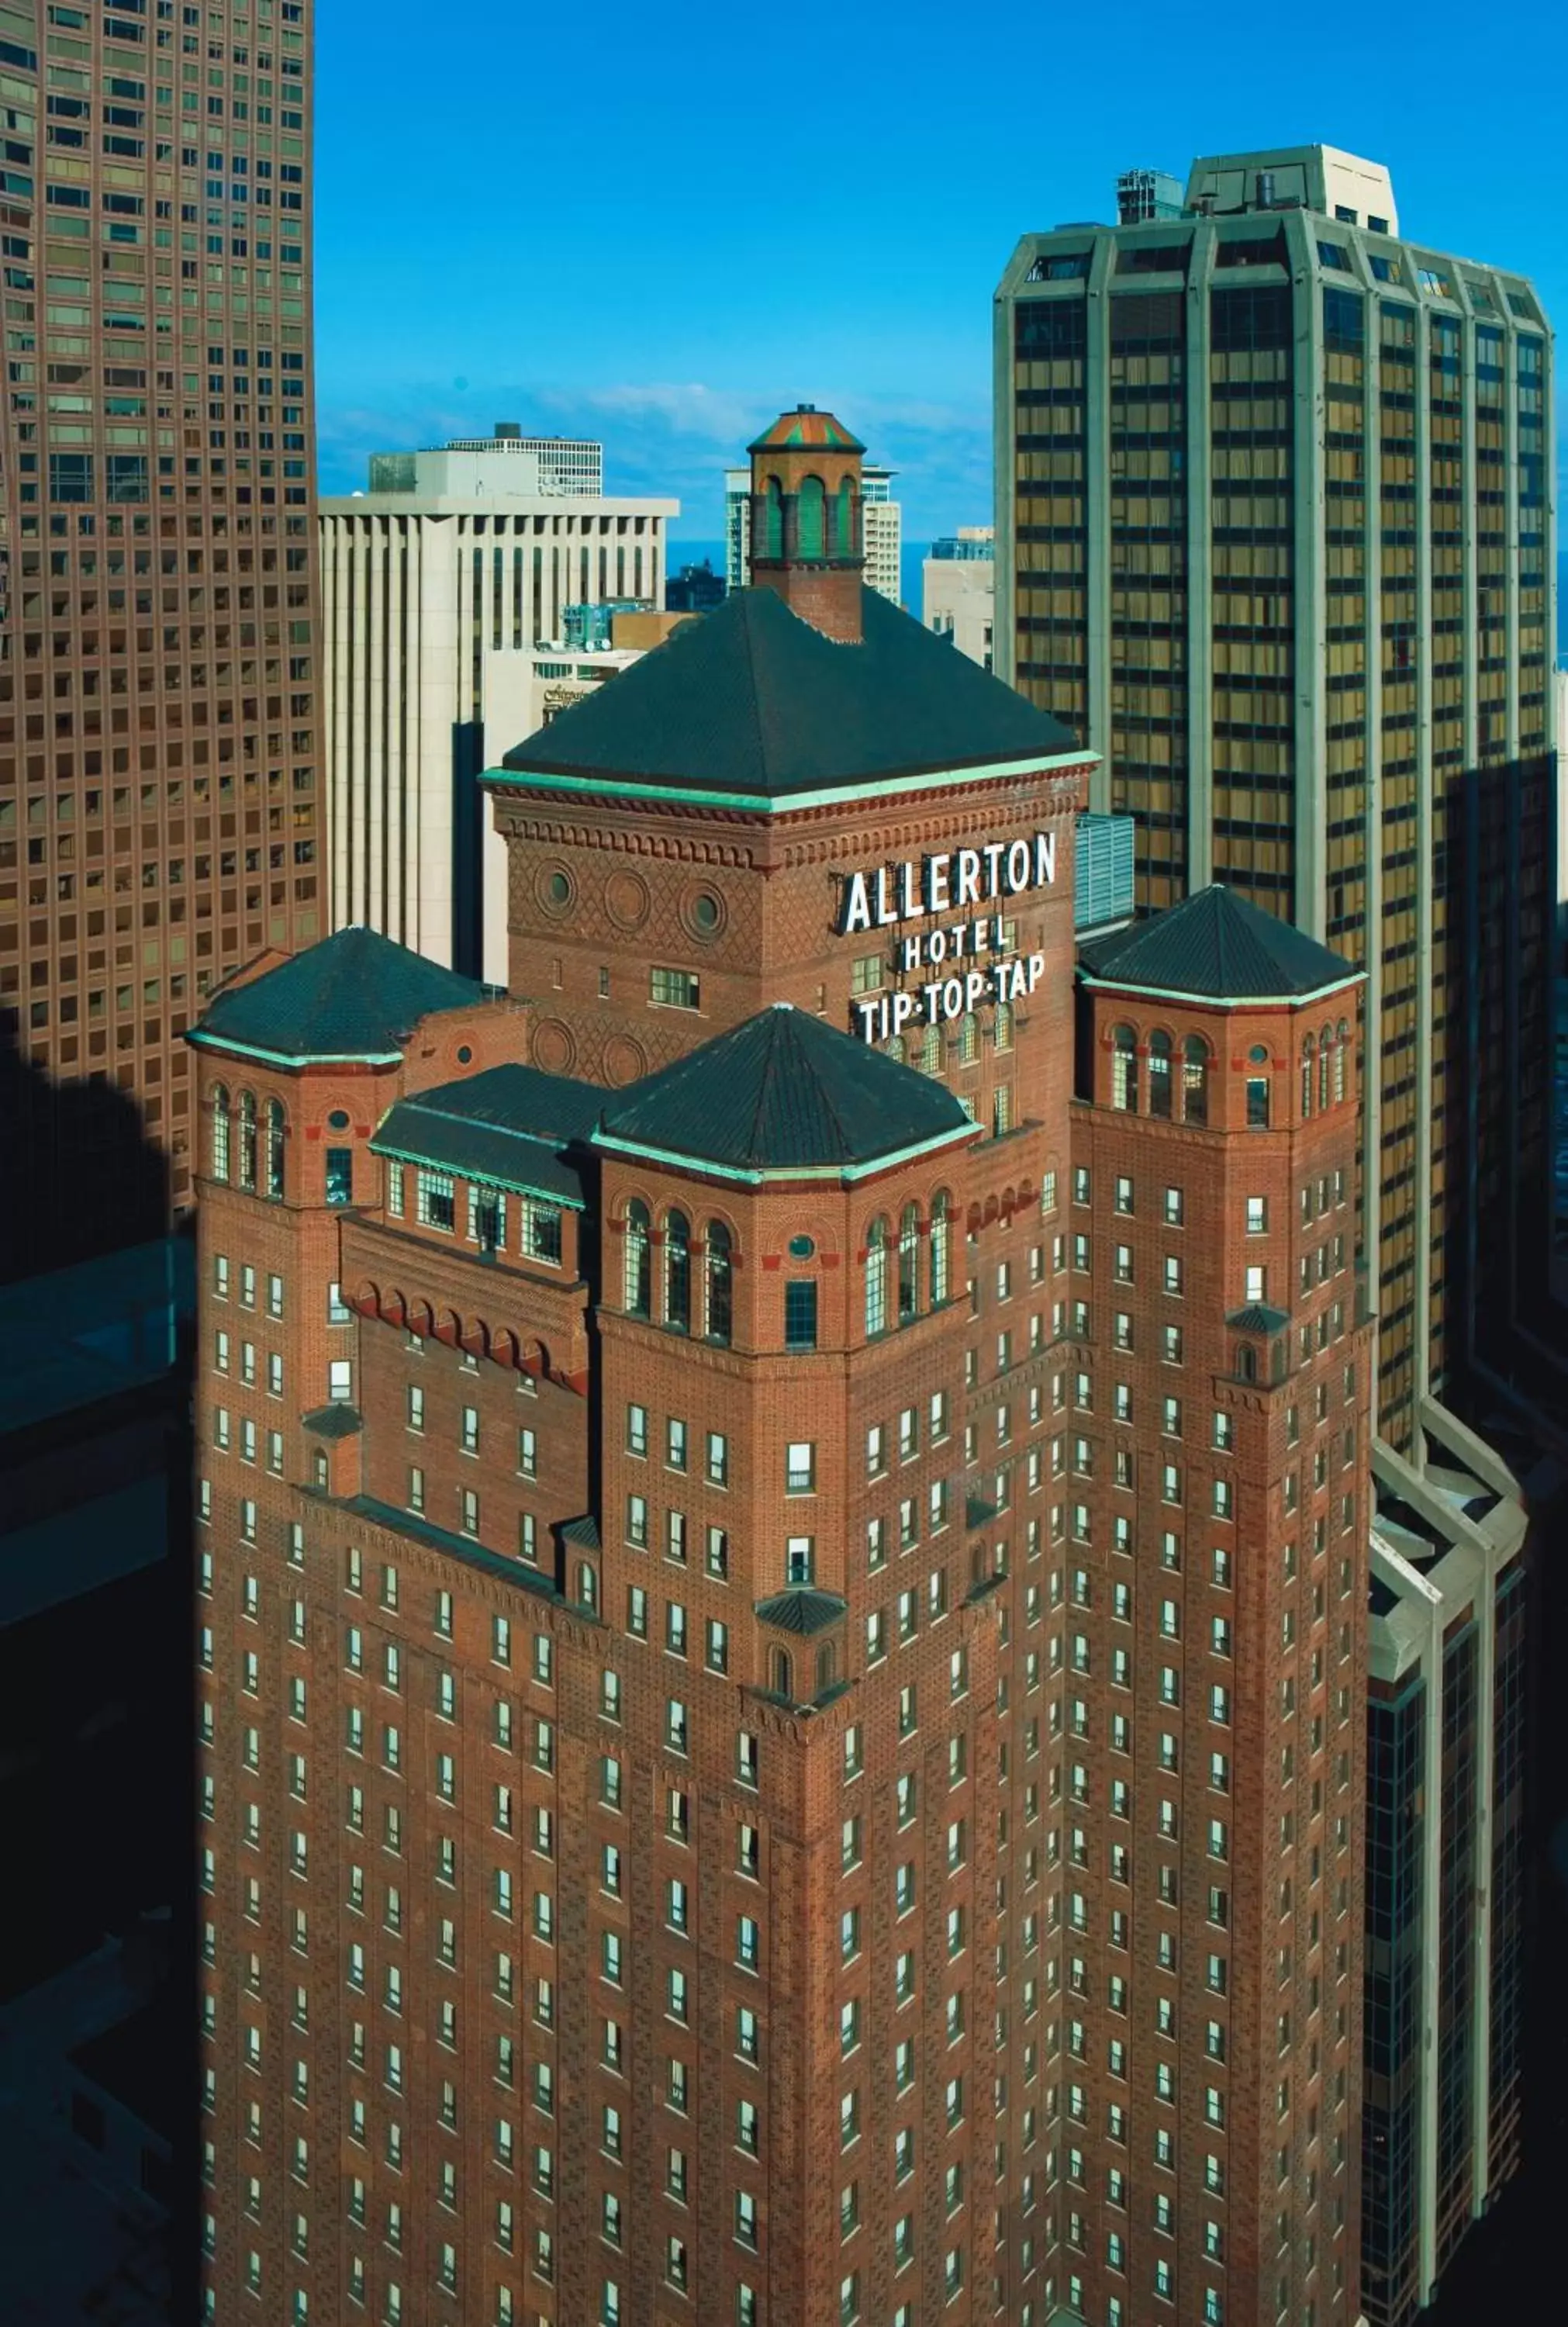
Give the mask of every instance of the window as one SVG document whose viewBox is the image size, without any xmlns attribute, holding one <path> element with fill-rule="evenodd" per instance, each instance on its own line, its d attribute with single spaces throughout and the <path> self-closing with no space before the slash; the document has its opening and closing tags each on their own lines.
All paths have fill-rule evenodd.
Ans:
<svg viewBox="0 0 1568 2327">
<path fill-rule="evenodd" d="M 709 1431 L 706 1439 L 706 1477 L 709 1484 L 721 1488 L 727 1486 L 729 1481 L 728 1447 L 727 1436 L 723 1434 Z"/>
<path fill-rule="evenodd" d="M 631 1315 L 648 1318 L 651 1313 L 651 1255 L 650 1218 L 646 1205 L 635 1198 L 627 1206 L 624 1227 L 623 1302 L 626 1311 Z"/>
<path fill-rule="evenodd" d="M 1119 1024 L 1112 1032 L 1112 1107 L 1122 1111 L 1136 1111 L 1138 1105 L 1138 1071 L 1136 1035 L 1131 1025 Z"/>
<path fill-rule="evenodd" d="M 1246 1201 L 1246 1228 L 1247 1235 L 1252 1236 L 1266 1234 L 1268 1226 L 1267 1200 L 1265 1196 L 1248 1196 Z"/>
<path fill-rule="evenodd" d="M 696 1011 L 700 1006 L 700 981 L 695 974 L 673 968 L 653 967 L 649 974 L 649 999 L 651 1006 Z"/>
<path fill-rule="evenodd" d="M 730 1231 L 723 1222 L 710 1220 L 705 1226 L 704 1246 L 704 1329 L 708 1339 L 727 1345 L 731 1340 L 733 1326 L 733 1246 Z"/>
<path fill-rule="evenodd" d="M 951 1256 L 951 1198 L 946 1190 L 938 1192 L 932 1202 L 929 1233 L 929 1281 L 931 1307 L 939 1306 L 950 1297 Z"/>
<path fill-rule="evenodd" d="M 664 1321 L 667 1326 L 681 1332 L 689 1332 L 691 1321 L 691 1285 L 690 1224 L 685 1213 L 673 1210 L 666 1215 L 664 1224 Z"/>
<path fill-rule="evenodd" d="M 455 1182 L 450 1174 L 421 1168 L 417 1175 L 416 1192 L 416 1218 L 420 1224 L 451 1233 L 455 1229 Z"/>
<path fill-rule="evenodd" d="M 789 1495 L 806 1495 L 815 1492 L 815 1442 L 789 1442 L 787 1451 L 786 1477 L 786 1493 Z"/>
<path fill-rule="evenodd" d="M 817 1285 L 815 1279 L 790 1278 L 785 1281 L 785 1348 L 789 1350 L 815 1350 L 817 1345 Z"/>
<path fill-rule="evenodd" d="M 864 1330 L 868 1338 L 886 1331 L 888 1318 L 888 1227 L 885 1219 L 878 1217 L 869 1228 L 864 1264 Z"/>
<path fill-rule="evenodd" d="M 562 1210 L 560 1206 L 532 1196 L 524 1196 L 521 1205 L 521 1248 L 525 1257 L 547 1266 L 560 1266 L 563 1254 Z"/>
</svg>

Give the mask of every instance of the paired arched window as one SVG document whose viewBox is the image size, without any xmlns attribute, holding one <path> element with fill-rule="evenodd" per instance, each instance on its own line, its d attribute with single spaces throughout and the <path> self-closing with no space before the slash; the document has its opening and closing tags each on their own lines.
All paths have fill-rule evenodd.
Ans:
<svg viewBox="0 0 1568 2327">
<path fill-rule="evenodd" d="M 823 480 L 816 475 L 808 475 L 800 481 L 798 501 L 798 554 L 801 558 L 822 559 L 826 554 L 826 496 Z"/>
<path fill-rule="evenodd" d="M 1190 1034 L 1185 1039 L 1183 1048 L 1183 1119 L 1190 1124 L 1206 1126 L 1209 1119 L 1209 1081 L 1210 1053 L 1207 1042 L 1200 1035 Z"/>
<path fill-rule="evenodd" d="M 705 1331 L 708 1339 L 726 1344 L 731 1341 L 733 1326 L 733 1247 L 730 1230 L 722 1221 L 709 1220 L 705 1233 Z"/>
<path fill-rule="evenodd" d="M 1115 1108 L 1125 1111 L 1136 1111 L 1138 1105 L 1138 1069 L 1135 1032 L 1131 1026 L 1123 1024 L 1113 1029 L 1112 1105 Z"/>
<path fill-rule="evenodd" d="M 1333 1098 L 1336 1105 L 1344 1101 L 1348 1085 L 1349 1032 L 1348 1022 L 1342 1019 L 1339 1023 L 1335 1044 L 1333 1071 Z"/>
<path fill-rule="evenodd" d="M 281 1102 L 275 1098 L 267 1102 L 266 1112 L 266 1192 L 271 1199 L 281 1199 L 285 1192 L 285 1112 Z"/>
<path fill-rule="evenodd" d="M 651 1315 L 650 1220 L 647 1205 L 634 1199 L 626 1206 L 623 1299 L 625 1310 L 632 1315 L 646 1318 Z"/>
<path fill-rule="evenodd" d="M 1309 1033 L 1302 1047 L 1301 1069 L 1301 1112 L 1303 1118 L 1311 1117 L 1312 1110 L 1313 1072 L 1315 1048 L 1312 1037 Z"/>
<path fill-rule="evenodd" d="M 677 1210 L 667 1213 L 664 1225 L 664 1323 L 685 1332 L 691 1329 L 691 1268 L 690 1224 L 686 1215 Z"/>
<path fill-rule="evenodd" d="M 257 1182 L 257 1113 L 255 1095 L 248 1090 L 241 1093 L 239 1104 L 239 1133 L 238 1182 L 242 1189 L 255 1192 Z"/>
<path fill-rule="evenodd" d="M 904 1207 L 901 1219 L 898 1260 L 898 1322 L 901 1325 L 910 1322 L 919 1313 L 919 1239 L 918 1207 L 912 1202 Z"/>
<path fill-rule="evenodd" d="M 951 1277 L 951 1199 L 946 1190 L 938 1192 L 932 1201 L 930 1229 L 930 1301 L 933 1308 L 943 1304 L 949 1298 Z"/>
<path fill-rule="evenodd" d="M 1153 1117 L 1170 1120 L 1173 1110 L 1172 1075 L 1172 1047 L 1170 1036 L 1162 1031 L 1156 1031 L 1151 1036 L 1149 1045 L 1149 1113 Z"/>
<path fill-rule="evenodd" d="M 210 1166 L 214 1181 L 228 1182 L 230 1172 L 230 1126 L 229 1095 L 226 1086 L 219 1084 L 214 1087 L 212 1098 Z"/>
<path fill-rule="evenodd" d="M 868 1231 L 864 1285 L 864 1313 L 865 1331 L 868 1338 L 886 1331 L 888 1319 L 888 1226 L 885 1219 L 880 1217 L 872 1222 Z"/>
<path fill-rule="evenodd" d="M 761 554 L 765 559 L 777 560 L 783 558 L 782 497 L 779 481 L 776 476 L 767 479 L 764 494 Z"/>
</svg>

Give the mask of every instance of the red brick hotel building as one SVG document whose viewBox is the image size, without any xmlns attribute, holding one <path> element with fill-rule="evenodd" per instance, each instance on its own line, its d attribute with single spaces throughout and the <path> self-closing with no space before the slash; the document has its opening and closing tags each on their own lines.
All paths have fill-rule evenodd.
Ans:
<svg viewBox="0 0 1568 2327">
<path fill-rule="evenodd" d="M 829 415 L 800 407 L 753 445 L 753 585 L 511 752 L 488 780 L 510 850 L 511 994 L 498 997 L 359 929 L 230 981 L 192 1034 L 201 1087 L 200 1616 L 208 2316 L 331 2327 L 972 2327 L 972 2322 L 1348 2327 L 1357 2319 L 1361 1837 L 1370 1353 L 1355 1237 L 1357 977 L 1321 947 L 1217 889 L 1080 945 L 1073 922 L 1075 834 L 1087 760 L 1064 730 L 861 585 L 860 444 Z"/>
</svg>

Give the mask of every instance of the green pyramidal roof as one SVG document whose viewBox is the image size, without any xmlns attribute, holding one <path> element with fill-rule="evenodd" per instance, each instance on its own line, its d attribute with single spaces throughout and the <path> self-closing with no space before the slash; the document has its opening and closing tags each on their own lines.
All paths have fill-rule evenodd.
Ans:
<svg viewBox="0 0 1568 2327">
<path fill-rule="evenodd" d="M 779 1003 L 632 1086 L 605 1107 L 599 1139 L 604 1144 L 657 1153 L 746 1176 L 805 1170 L 852 1172 L 920 1146 L 945 1144 L 974 1129 L 957 1098 L 940 1085 L 808 1014 Z"/>
<path fill-rule="evenodd" d="M 386 1058 L 399 1053 L 412 1027 L 426 1014 L 481 1001 L 487 991 L 481 984 L 428 960 L 369 927 L 349 926 L 249 982 L 219 991 L 189 1039 L 198 1043 L 261 1051 L 291 1060 Z"/>
<path fill-rule="evenodd" d="M 1084 946 L 1079 956 L 1084 970 L 1097 982 L 1208 1000 L 1237 1001 L 1300 998 L 1346 984 L 1362 975 L 1356 967 L 1289 923 L 1268 913 L 1217 883 L 1145 921 Z"/>
<path fill-rule="evenodd" d="M 863 640 L 836 642 L 794 612 L 773 590 L 759 587 L 735 593 L 705 618 L 680 625 L 666 641 L 511 750 L 487 780 L 499 790 L 509 772 L 651 785 L 767 799 L 844 787 L 873 779 L 1031 761 L 1041 763 L 1078 752 L 1069 731 L 872 590 L 862 589 Z"/>
</svg>

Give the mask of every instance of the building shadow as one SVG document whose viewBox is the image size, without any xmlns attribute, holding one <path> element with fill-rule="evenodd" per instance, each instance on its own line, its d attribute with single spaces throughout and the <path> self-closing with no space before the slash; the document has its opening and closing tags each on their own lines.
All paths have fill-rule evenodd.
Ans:
<svg viewBox="0 0 1568 2327">
<path fill-rule="evenodd" d="M 0 1033 L 0 1824 L 18 1911 L 0 1918 L 0 2275 L 20 2317 L 194 2319 L 200 2241 L 191 1392 L 194 1367 L 194 1238 L 168 1229 L 168 1169 L 132 1098 L 107 1082 L 56 1084 Z"/>
<path fill-rule="evenodd" d="M 18 1051 L 14 1031 L 0 1032 L 0 1285 L 72 1265 L 163 1235 L 168 1221 L 169 1173 L 165 1156 L 146 1135 L 138 1105 L 107 1079 L 58 1082 Z"/>
</svg>

